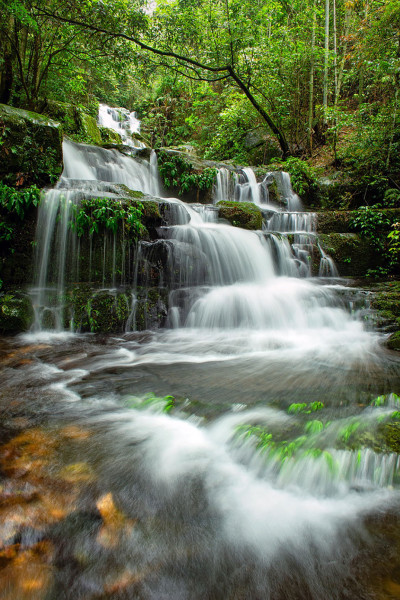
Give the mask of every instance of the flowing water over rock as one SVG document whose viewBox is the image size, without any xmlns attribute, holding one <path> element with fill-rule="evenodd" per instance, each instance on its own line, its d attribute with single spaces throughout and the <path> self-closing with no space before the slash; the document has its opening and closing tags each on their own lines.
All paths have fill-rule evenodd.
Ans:
<svg viewBox="0 0 400 600">
<path fill-rule="evenodd" d="M 99 125 L 116 131 L 121 137 L 123 143 L 133 148 L 144 148 L 145 144 L 139 140 L 135 139 L 135 134 L 140 134 L 140 121 L 138 120 L 136 112 L 131 112 L 123 108 L 114 108 L 104 104 L 100 104 L 99 108 L 98 121 Z"/>
<path fill-rule="evenodd" d="M 167 206 L 158 239 L 141 242 L 132 258 L 143 279 L 152 277 L 169 292 L 166 327 L 151 331 L 127 331 L 109 336 L 65 332 L 61 316 L 50 331 L 39 318 L 35 332 L 3 342 L 0 403 L 4 417 L 1 428 L 0 465 L 2 469 L 0 547 L 0 599 L 168 600 L 352 600 L 396 597 L 399 557 L 399 406 L 400 374 L 398 357 L 382 349 L 382 335 L 363 327 L 363 293 L 351 292 L 338 280 L 310 278 L 301 248 L 314 233 L 313 218 L 292 204 L 286 212 L 267 209 L 264 231 L 246 231 L 218 222 L 215 207 L 187 206 L 176 200 L 159 200 Z M 57 188 L 46 195 L 39 220 L 37 306 L 61 315 L 70 265 L 75 262 L 79 243 L 68 225 L 72 207 L 87 194 L 117 196 L 114 185 L 123 184 L 146 193 L 159 194 L 152 164 L 108 151 L 66 142 L 64 175 Z M 287 233 L 299 236 L 297 257 L 288 243 Z M 155 273 L 155 254 L 167 257 L 160 272 Z M 123 285 L 135 296 L 135 286 L 126 275 Z M 49 307 L 49 287 L 61 300 Z"/>
</svg>

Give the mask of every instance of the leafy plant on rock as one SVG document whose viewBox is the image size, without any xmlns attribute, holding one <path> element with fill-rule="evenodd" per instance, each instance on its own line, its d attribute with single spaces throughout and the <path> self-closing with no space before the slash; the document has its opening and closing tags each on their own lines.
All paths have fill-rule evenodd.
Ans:
<svg viewBox="0 0 400 600">
<path fill-rule="evenodd" d="M 80 206 L 75 209 L 76 213 L 75 220 L 71 226 L 76 229 L 79 238 L 88 231 L 90 235 L 97 233 L 103 228 L 110 231 L 115 234 L 119 226 L 123 224 L 136 238 L 145 232 L 145 228 L 141 221 L 143 214 L 143 204 L 139 202 L 134 203 L 128 203 L 117 199 L 107 198 L 87 198 L 81 201 Z"/>
</svg>

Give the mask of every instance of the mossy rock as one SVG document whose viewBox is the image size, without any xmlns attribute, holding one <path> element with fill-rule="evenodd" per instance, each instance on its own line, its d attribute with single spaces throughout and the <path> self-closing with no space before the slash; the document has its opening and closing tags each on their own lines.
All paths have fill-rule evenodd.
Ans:
<svg viewBox="0 0 400 600">
<path fill-rule="evenodd" d="M 6 293 L 0 297 L 0 332 L 3 334 L 13 334 L 25 331 L 29 329 L 33 321 L 33 310 L 30 298 L 26 295 L 16 292 L 18 293 Z"/>
<path fill-rule="evenodd" d="M 55 122 L 44 116 L 36 113 L 14 108 L 6 105 L 0 105 L 0 179 L 9 186 L 24 187 L 34 184 L 43 187 L 56 182 L 62 171 L 62 145 L 63 133 L 60 124 Z"/>
<path fill-rule="evenodd" d="M 112 129 L 104 127 L 100 127 L 97 129 L 99 129 L 101 137 L 102 143 L 108 145 L 108 144 L 113 145 L 122 145 L 122 139 L 120 135 L 115 131 Z"/>
<path fill-rule="evenodd" d="M 139 331 L 151 329 L 153 330 L 164 326 L 167 318 L 168 292 L 167 288 L 152 287 L 154 288 L 143 288 L 138 290 L 137 297 L 137 301 L 135 313 L 135 328 Z"/>
<path fill-rule="evenodd" d="M 386 423 L 381 426 L 378 431 L 382 436 L 384 440 L 385 445 L 388 450 L 392 452 L 400 453 L 400 422 L 394 422 L 392 423 Z"/>
<path fill-rule="evenodd" d="M 392 334 L 389 338 L 386 343 L 387 347 L 392 350 L 400 351 L 400 331 L 396 331 L 396 332 Z"/>
<path fill-rule="evenodd" d="M 42 112 L 54 120 L 61 123 L 64 133 L 71 134 L 79 134 L 79 124 L 77 120 L 77 112 L 76 106 L 68 103 L 51 100 L 47 100 L 44 108 Z"/>
<path fill-rule="evenodd" d="M 397 332 L 400 328 L 400 281 L 390 281 L 388 282 L 374 283 L 372 288 L 371 301 L 371 307 L 375 312 L 375 324 L 381 329 L 387 332 Z M 386 344 L 393 349 L 396 342 L 396 337 L 391 336 Z"/>
<path fill-rule="evenodd" d="M 96 145 L 102 145 L 102 139 L 100 131 L 97 125 L 96 119 L 84 112 L 80 107 L 76 109 L 77 120 L 79 127 L 80 132 L 82 132 L 83 137 L 83 141 Z"/>
<path fill-rule="evenodd" d="M 220 218 L 226 219 L 234 226 L 249 230 L 261 230 L 263 220 L 261 211 L 257 206 L 252 203 L 248 202 L 224 201 L 220 201 L 217 205 L 219 209 L 219 214 Z"/>
<path fill-rule="evenodd" d="M 11 227 L 12 233 L 11 239 L 7 241 L 3 238 L 0 242 L 0 276 L 5 289 L 22 288 L 33 279 L 34 261 L 34 244 L 36 229 L 37 208 L 31 206 L 26 213 L 23 220 L 4 208 L 0 208 L 0 217 L 1 225 Z"/>
<path fill-rule="evenodd" d="M 129 294 L 123 293 L 113 293 L 106 291 L 101 291 L 92 295 L 87 304 L 87 310 L 88 320 L 91 332 L 112 333 L 123 332 L 127 321 L 131 311 L 131 298 Z"/>
<path fill-rule="evenodd" d="M 334 210 L 332 211 L 317 212 L 317 231 L 320 233 L 343 233 L 354 232 L 355 229 L 352 225 L 353 218 L 357 215 L 357 211 Z M 377 212 L 381 213 L 392 223 L 400 220 L 400 209 L 396 208 L 391 209 L 379 209 Z M 388 232 L 390 229 L 390 225 L 386 225 L 385 228 Z"/>
<path fill-rule="evenodd" d="M 368 269 L 376 267 L 378 259 L 374 250 L 370 242 L 354 233 L 331 233 L 329 234 L 320 234 L 319 239 L 322 249 L 333 258 L 341 276 L 350 277 L 362 277 L 366 275 Z"/>
<path fill-rule="evenodd" d="M 336 211 L 316 212 L 317 220 L 317 229 L 318 233 L 347 233 L 351 232 L 350 223 L 351 218 L 353 214 L 352 211 L 338 211 L 334 210 Z"/>
</svg>

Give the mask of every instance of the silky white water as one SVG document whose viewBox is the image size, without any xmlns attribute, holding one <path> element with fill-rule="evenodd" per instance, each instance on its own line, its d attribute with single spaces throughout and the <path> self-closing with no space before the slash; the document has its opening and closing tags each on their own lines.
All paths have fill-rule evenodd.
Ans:
<svg viewBox="0 0 400 600">
<path fill-rule="evenodd" d="M 26 412 L 37 408 L 52 426 L 71 421 L 89 431 L 71 464 L 88 464 L 94 477 L 82 486 L 77 512 L 92 515 L 100 494 L 111 494 L 116 505 L 131 523 L 125 532 L 100 550 L 98 538 L 61 524 L 63 547 L 73 547 L 56 566 L 61 583 L 57 590 L 68 589 L 70 564 L 77 570 L 73 588 L 75 597 L 85 597 L 89 588 L 106 598 L 153 600 L 241 600 L 246 599 L 293 600 L 374 599 L 374 590 L 366 586 L 365 575 L 379 556 L 379 533 L 368 522 L 398 510 L 399 456 L 385 444 L 384 427 L 396 424 L 398 401 L 394 395 L 374 403 L 376 395 L 399 391 L 399 363 L 381 349 L 382 334 L 367 329 L 343 286 L 310 277 L 307 255 L 308 239 L 315 234 L 313 215 L 301 213 L 296 200 L 289 198 L 286 209 L 267 214 L 264 231 L 247 231 L 218 221 L 216 207 L 188 206 L 176 199 L 158 199 L 165 207 L 164 224 L 156 230 L 159 238 L 139 242 L 130 270 L 146 273 L 156 269 L 154 256 L 163 256 L 161 288 L 168 290 L 168 313 L 165 327 L 152 331 L 132 331 L 137 289 L 120 279 L 133 299 L 126 332 L 103 337 L 77 333 L 65 338 L 62 297 L 68 286 L 69 265 L 76 263 L 79 243 L 69 223 L 83 196 L 118 198 L 114 185 L 121 184 L 157 197 L 160 189 L 155 162 L 137 161 L 118 152 L 64 142 L 65 171 L 58 187 L 45 196 L 39 218 L 38 256 L 37 303 L 45 307 L 37 332 L 15 342 L 14 354 L 26 346 L 23 363 L 9 366 L 3 392 L 11 399 L 22 394 Z M 261 204 L 265 195 L 248 173 L 246 193 Z M 43 332 L 46 312 L 55 314 L 53 332 Z M 166 395 L 176 398 L 166 413 Z M 49 291 L 62 299 L 51 306 Z M 109 581 L 123 582 L 110 593 Z M 299 236 L 291 247 L 287 233 Z M 113 244 L 107 240 L 106 251 L 113 252 Z"/>
<path fill-rule="evenodd" d="M 100 104 L 99 107 L 98 118 L 98 122 L 101 127 L 105 127 L 111 129 L 120 135 L 123 143 L 133 148 L 141 149 L 146 147 L 142 141 L 135 139 L 135 134 L 140 134 L 140 122 L 135 112 L 130 112 L 126 109 L 122 108 L 114 108 L 104 104 Z"/>
</svg>

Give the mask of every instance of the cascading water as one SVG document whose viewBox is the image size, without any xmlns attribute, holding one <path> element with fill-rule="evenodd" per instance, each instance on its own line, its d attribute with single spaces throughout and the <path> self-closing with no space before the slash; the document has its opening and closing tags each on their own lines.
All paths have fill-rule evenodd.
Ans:
<svg viewBox="0 0 400 600">
<path fill-rule="evenodd" d="M 136 160 L 115 151 L 79 144 L 65 140 L 63 144 L 64 166 L 62 177 L 54 190 L 49 190 L 45 195 L 40 207 L 38 219 L 36 249 L 36 282 L 31 292 L 35 311 L 35 330 L 51 328 L 61 332 L 65 327 L 65 319 L 63 315 L 66 282 L 79 281 L 79 240 L 72 226 L 75 218 L 76 210 L 83 198 L 119 198 L 110 183 L 119 184 L 146 194 L 159 195 L 159 179 L 155 172 L 154 160 L 152 155 L 149 162 Z M 106 282 L 111 287 L 115 287 L 115 264 L 111 281 Z M 106 245 L 104 251 L 104 266 L 106 262 Z M 103 273 L 102 284 L 106 284 Z M 108 241 L 104 237 L 104 245 Z M 113 243 L 115 249 L 115 237 Z"/>
<path fill-rule="evenodd" d="M 140 122 L 137 117 L 136 112 L 130 112 L 126 109 L 122 108 L 114 108 L 104 104 L 99 105 L 98 121 L 99 125 L 116 131 L 121 137 L 123 143 L 133 148 L 141 149 L 146 147 L 144 143 L 132 137 L 136 134 L 140 134 Z"/>
<path fill-rule="evenodd" d="M 288 173 L 279 171 L 267 173 L 262 182 L 258 183 L 254 172 L 249 166 L 241 170 L 239 176 L 223 167 L 218 170 L 214 192 L 214 202 L 229 200 L 252 202 L 260 207 L 265 216 L 264 227 L 269 234 L 270 247 L 279 257 L 280 263 L 290 266 L 288 273 L 292 276 L 311 277 L 311 264 L 317 252 L 320 256 L 320 261 L 318 273 L 319 277 L 338 277 L 338 272 L 332 259 L 323 251 L 316 238 L 315 225 L 315 213 L 304 213 L 300 197 L 293 191 Z M 277 188 L 279 203 L 270 201 L 269 187 L 274 181 Z M 290 235 L 292 238 L 291 242 L 287 241 Z"/>
<path fill-rule="evenodd" d="M 132 332 L 98 339 L 76 334 L 60 345 L 52 342 L 24 348 L 18 363 L 18 348 L 10 352 L 8 378 L 2 382 L 9 412 L 21 413 L 20 389 L 22 378 L 27 386 L 26 412 L 41 410 L 39 422 L 57 435 L 57 463 L 49 468 L 78 489 L 71 514 L 53 511 L 51 526 L 29 525 L 11 539 L 42 539 L 41 553 L 53 570 L 39 600 L 52 597 L 157 600 L 237 600 L 262 598 L 266 600 L 372 600 L 377 596 L 373 571 L 378 581 L 385 564 L 380 519 L 398 509 L 399 459 L 388 447 L 376 453 L 374 440 L 384 436 L 382 427 L 393 424 L 400 407 L 396 396 L 371 402 L 378 393 L 394 391 L 399 384 L 399 366 L 380 350 L 381 335 L 365 330 L 339 284 L 327 285 L 308 275 L 302 249 L 315 234 L 313 215 L 292 210 L 280 211 L 266 202 L 264 231 L 247 231 L 218 222 L 216 206 L 186 205 L 175 199 L 158 199 L 164 207 L 164 224 L 157 229 L 158 239 L 142 241 L 125 266 L 132 276 L 118 274 L 134 296 L 133 279 L 151 277 L 169 293 L 167 327 L 158 331 Z M 38 295 L 42 313 L 56 311 L 52 326 L 63 327 L 62 300 L 67 284 L 78 280 L 80 241 L 68 225 L 81 198 L 118 198 L 118 183 L 157 197 L 160 191 L 154 174 L 155 162 L 139 161 L 112 151 L 66 142 L 64 146 L 65 170 L 56 189 L 48 192 L 41 206 L 38 229 Z M 287 238 L 298 235 L 299 255 L 294 255 Z M 105 238 L 104 256 L 115 253 L 113 243 Z M 136 304 L 132 302 L 128 322 L 133 325 Z M 59 304 L 50 302 L 51 293 L 61 297 Z M 222 176 L 229 191 L 232 175 Z M 7 449 L 7 460 L 20 455 Z M 47 557 L 46 542 L 55 554 Z M 59 448 L 68 439 L 64 452 Z"/>
</svg>

